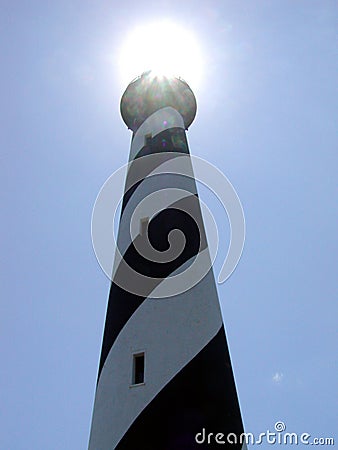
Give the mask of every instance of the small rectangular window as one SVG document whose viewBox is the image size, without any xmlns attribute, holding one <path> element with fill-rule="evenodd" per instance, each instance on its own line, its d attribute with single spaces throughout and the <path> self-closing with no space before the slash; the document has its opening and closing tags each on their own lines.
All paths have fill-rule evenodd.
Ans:
<svg viewBox="0 0 338 450">
<path fill-rule="evenodd" d="M 147 133 L 144 137 L 144 145 L 146 146 L 150 146 L 151 144 L 152 139 L 152 135 L 150 132 L 148 135 Z"/>
<path fill-rule="evenodd" d="M 145 356 L 144 352 L 142 353 L 134 354 L 133 357 L 133 371 L 132 384 L 140 384 L 144 383 L 145 360 Z"/>
</svg>

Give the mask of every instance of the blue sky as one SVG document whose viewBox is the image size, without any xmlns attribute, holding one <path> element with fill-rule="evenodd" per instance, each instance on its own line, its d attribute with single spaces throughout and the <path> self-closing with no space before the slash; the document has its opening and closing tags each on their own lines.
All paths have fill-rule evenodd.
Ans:
<svg viewBox="0 0 338 450">
<path fill-rule="evenodd" d="M 191 154 L 208 159 L 227 175 L 241 199 L 246 217 L 247 237 L 242 259 L 230 280 L 218 287 L 245 428 L 256 434 L 273 428 L 275 422 L 283 419 L 289 431 L 317 436 L 335 436 L 337 420 L 337 267 L 336 204 L 337 140 L 333 124 L 337 116 L 336 75 L 336 25 L 338 8 L 335 1 L 196 1 L 122 2 L 104 1 L 12 2 L 3 0 L 1 6 L 1 185 L 2 208 L 1 309 L 0 339 L 2 362 L 0 367 L 1 401 L 0 449 L 9 450 L 54 450 L 83 449 L 87 447 L 109 284 L 97 263 L 91 246 L 90 223 L 92 208 L 99 189 L 109 175 L 127 161 L 131 137 L 119 114 L 119 100 L 124 88 L 117 74 L 116 56 L 128 33 L 138 24 L 167 18 L 192 29 L 202 43 L 207 65 L 202 85 L 196 92 L 199 112 L 188 133 Z M 229 230 L 224 220 L 224 249 Z M 219 212 L 219 230 L 223 225 L 223 216 Z M 215 268 L 220 267 L 222 251 Z"/>
</svg>

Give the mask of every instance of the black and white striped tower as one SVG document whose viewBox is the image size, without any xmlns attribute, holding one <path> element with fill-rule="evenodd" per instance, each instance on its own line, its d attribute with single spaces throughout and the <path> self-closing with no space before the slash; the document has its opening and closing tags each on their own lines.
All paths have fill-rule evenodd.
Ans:
<svg viewBox="0 0 338 450">
<path fill-rule="evenodd" d="M 148 71 L 130 84 L 121 99 L 121 113 L 126 125 L 133 131 L 128 170 L 119 226 L 118 249 L 123 258 L 116 257 L 109 298 L 97 383 L 89 445 L 89 450 L 185 450 L 209 448 L 243 449 L 245 445 L 227 443 L 226 437 L 230 432 L 233 440 L 244 432 L 213 272 L 211 266 L 201 211 L 185 133 L 196 115 L 196 100 L 190 87 L 181 79 L 155 76 Z M 180 287 L 180 275 L 191 269 L 187 285 Z M 178 168 L 185 167 L 185 171 L 161 170 L 165 165 Z M 131 223 L 139 227 L 133 235 Z M 199 275 L 199 281 L 193 281 L 192 274 Z M 204 275 L 203 266 L 208 267 Z"/>
</svg>

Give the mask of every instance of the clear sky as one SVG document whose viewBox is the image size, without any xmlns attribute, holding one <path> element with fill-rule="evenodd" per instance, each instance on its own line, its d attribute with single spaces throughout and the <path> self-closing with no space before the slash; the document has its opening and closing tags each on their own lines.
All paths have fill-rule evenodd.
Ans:
<svg viewBox="0 0 338 450">
<path fill-rule="evenodd" d="M 107 177 L 127 161 L 131 136 L 119 114 L 119 100 L 124 89 L 117 70 L 117 54 L 127 35 L 139 24 L 167 18 L 194 31 L 202 45 L 206 63 L 202 83 L 196 91 L 199 112 L 188 133 L 191 154 L 208 159 L 225 173 L 238 192 L 246 215 L 247 237 L 242 259 L 229 281 L 218 287 L 245 428 L 256 434 L 272 429 L 277 419 L 285 422 L 288 431 L 326 437 L 335 436 L 337 429 L 337 191 L 337 140 L 334 127 L 337 111 L 336 79 L 337 75 L 337 2 L 328 0 L 243 1 L 113 1 L 61 0 L 53 2 L 34 0 L 17 2 L 2 0 L 0 17 L 1 83 L 1 285 L 0 448 L 4 450 L 82 450 L 87 446 L 109 286 L 109 282 L 97 264 L 91 244 L 90 221 L 95 197 Z M 224 250 L 227 244 L 228 226 L 219 212 L 219 230 L 224 229 Z M 135 41 L 135 53 L 142 50 Z"/>
</svg>

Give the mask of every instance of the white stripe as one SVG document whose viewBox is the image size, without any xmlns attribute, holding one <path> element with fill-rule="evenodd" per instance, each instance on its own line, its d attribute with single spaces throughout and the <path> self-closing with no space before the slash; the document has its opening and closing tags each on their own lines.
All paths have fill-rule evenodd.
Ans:
<svg viewBox="0 0 338 450">
<path fill-rule="evenodd" d="M 171 379 L 206 346 L 217 333 L 222 325 L 222 319 L 213 274 L 211 270 L 200 282 L 188 291 L 168 299 L 146 299 L 134 313 L 121 331 L 113 345 L 103 366 L 97 388 L 94 408 L 89 450 L 110 450 L 114 449 L 132 423 L 141 412 Z M 130 388 L 132 373 L 132 354 L 140 350 L 145 351 L 145 385 Z M 190 264 L 192 260 L 188 260 L 179 270 Z"/>
<path fill-rule="evenodd" d="M 171 174 L 161 174 L 161 175 L 144 179 L 140 185 L 135 190 L 129 199 L 121 215 L 118 237 L 118 248 L 122 256 L 133 241 L 132 236 L 136 234 L 131 232 L 131 227 L 132 221 L 131 219 L 140 202 L 148 196 L 163 189 L 170 188 L 181 189 L 196 195 L 197 192 L 196 185 L 193 178 L 178 176 Z M 161 210 L 162 210 L 171 205 L 163 203 L 161 206 Z M 141 217 L 140 215 L 139 220 L 141 220 L 146 214 L 146 213 Z M 135 215 L 133 222 L 137 220 Z M 116 269 L 116 264 L 114 268 Z"/>
</svg>

